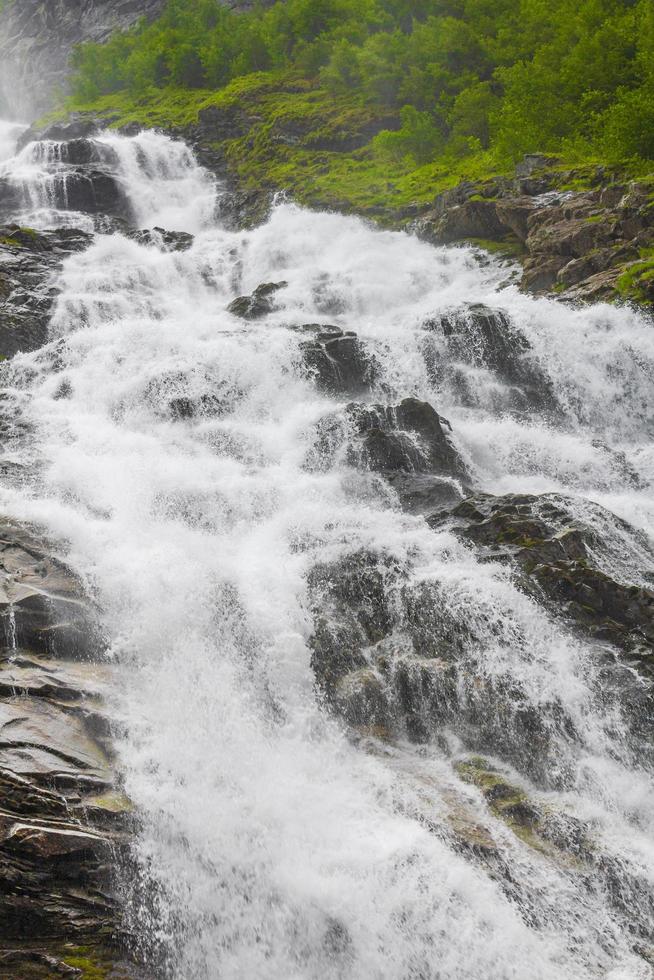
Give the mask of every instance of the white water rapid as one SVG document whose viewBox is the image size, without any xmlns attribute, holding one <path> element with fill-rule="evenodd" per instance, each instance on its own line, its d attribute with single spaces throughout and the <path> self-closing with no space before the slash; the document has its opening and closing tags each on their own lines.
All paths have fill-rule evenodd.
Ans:
<svg viewBox="0 0 654 980">
<path fill-rule="evenodd" d="M 139 225 L 195 233 L 190 249 L 172 252 L 116 234 L 98 234 L 89 249 L 65 260 L 48 346 L 2 365 L 3 385 L 28 427 L 7 449 L 24 471 L 0 485 L 1 513 L 43 527 L 88 585 L 102 610 L 109 657 L 123 665 L 114 707 L 125 788 L 143 822 L 135 845 L 138 874 L 127 898 L 127 918 L 157 977 L 205 980 L 647 980 L 654 888 L 654 791 L 651 769 L 615 703 L 603 696 L 593 647 L 520 589 L 508 565 L 485 560 L 448 530 L 431 530 L 422 518 L 403 513 L 392 493 L 337 453 L 329 464 L 315 465 L 317 422 L 347 404 L 321 394 L 303 366 L 297 329 L 303 323 L 331 323 L 356 332 L 381 365 L 374 400 L 393 404 L 410 395 L 431 403 L 447 419 L 476 488 L 493 494 L 562 492 L 590 522 L 604 521 L 611 573 L 621 582 L 638 548 L 645 569 L 653 520 L 654 328 L 638 313 L 602 305 L 578 310 L 520 294 L 494 259 L 483 265 L 470 249 L 436 249 L 405 234 L 377 231 L 356 218 L 314 213 L 282 203 L 264 226 L 245 232 L 224 231 L 212 218 L 216 187 L 185 147 L 157 134 L 104 136 Z M 480 791 L 457 776 L 456 761 L 468 757 L 464 739 L 452 726 L 424 744 L 353 735 L 316 697 L 309 642 L 314 627 L 307 577 L 313 567 L 361 548 L 391 556 L 418 582 L 437 583 L 444 607 L 474 623 L 482 638 L 484 675 L 520 688 L 529 708 L 561 705 L 576 737 L 557 736 L 554 756 L 568 775 L 547 785 L 513 770 L 498 748 L 496 764 L 530 799 L 592 827 L 595 868 L 519 836 L 490 810 Z M 440 381 L 426 369 L 424 320 L 471 302 L 501 308 L 531 344 L 533 361 L 552 384 L 559 410 L 507 411 L 502 385 L 479 368 L 474 375 L 474 398 L 462 399 L 447 370 Z M 4 167 L 33 191 L 32 211 L 47 210 L 42 188 L 58 151 L 31 146 Z M 249 323 L 225 311 L 232 299 L 270 281 L 285 283 L 269 316 Z M 456 822 L 485 828 L 494 846 L 459 847 L 451 833 Z M 170 415 L 171 399 L 205 403 L 214 408 Z M 598 517 L 597 503 L 633 526 Z"/>
</svg>

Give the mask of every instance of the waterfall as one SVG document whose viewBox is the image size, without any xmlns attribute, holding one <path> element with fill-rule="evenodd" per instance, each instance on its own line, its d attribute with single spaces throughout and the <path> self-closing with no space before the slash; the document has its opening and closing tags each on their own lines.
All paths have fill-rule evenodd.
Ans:
<svg viewBox="0 0 654 980">
<path fill-rule="evenodd" d="M 90 248 L 65 260 L 49 346 L 1 365 L 5 387 L 20 398 L 31 432 L 25 455 L 40 461 L 30 485 L 0 487 L 3 514 L 40 525 L 67 544 L 71 564 L 91 583 L 123 682 L 115 697 L 120 759 L 127 791 L 141 818 L 127 919 L 162 976 L 178 978 L 316 978 L 480 980 L 644 980 L 652 974 L 645 957 L 654 906 L 654 786 L 643 743 L 605 687 L 604 641 L 580 634 L 520 585 L 510 564 L 485 558 L 445 522 L 429 528 L 421 514 L 402 510 L 390 488 L 352 464 L 342 439 L 330 457 L 319 448 L 323 420 L 343 416 L 353 398 L 320 390 L 302 360 L 303 325 L 318 324 L 355 332 L 378 367 L 371 401 L 394 405 L 408 397 L 430 403 L 451 425 L 451 439 L 476 492 L 555 495 L 603 541 L 598 559 L 618 583 L 650 583 L 653 505 L 654 332 L 636 311 L 602 305 L 578 309 L 521 294 L 495 259 L 481 265 L 472 249 L 435 248 L 403 233 L 375 230 L 361 220 L 280 203 L 263 226 L 246 232 L 227 231 L 213 221 L 216 186 L 185 146 L 155 133 L 98 136 L 140 227 L 192 232 L 194 241 L 181 252 L 118 234 L 98 234 Z M 421 741 L 350 729 L 316 694 L 310 654 L 314 622 L 311 571 L 354 553 L 375 554 L 412 587 L 433 589 L 444 616 L 472 631 L 464 650 L 487 689 L 506 692 L 496 709 L 497 742 L 483 753 L 509 782 L 560 822 L 562 838 L 584 827 L 593 861 L 511 830 L 462 774 L 476 751 L 475 721 L 446 723 Z M 63 166 L 60 148 L 29 146 L 3 167 L 47 223 L 66 210 L 48 189 Z M 470 317 L 477 305 L 500 311 L 522 355 L 508 374 L 490 368 Z M 544 719 L 544 775 L 524 761 L 510 702 L 519 690 L 520 711 Z M 269 282 L 280 284 L 268 314 L 253 322 L 227 311 L 233 299 Z M 442 325 L 459 315 L 468 347 Z M 461 823 L 468 827 L 468 848 L 455 843 Z"/>
</svg>

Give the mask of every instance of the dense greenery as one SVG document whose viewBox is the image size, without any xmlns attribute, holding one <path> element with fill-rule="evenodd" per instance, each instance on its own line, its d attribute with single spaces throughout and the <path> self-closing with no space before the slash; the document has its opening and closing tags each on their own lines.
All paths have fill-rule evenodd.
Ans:
<svg viewBox="0 0 654 980">
<path fill-rule="evenodd" d="M 354 98 L 374 116 L 388 121 L 373 143 L 376 156 L 410 161 L 417 167 L 437 160 L 458 160 L 490 153 L 495 161 L 507 162 L 530 150 L 561 152 L 569 157 L 599 154 L 606 159 L 654 157 L 654 5 L 651 0 L 288 0 L 244 13 L 235 13 L 216 0 L 170 0 L 160 19 L 115 36 L 105 45 L 84 44 L 75 54 L 75 97 L 81 104 L 119 91 L 136 98 L 159 89 L 216 90 L 252 72 L 291 72 L 332 99 Z"/>
</svg>

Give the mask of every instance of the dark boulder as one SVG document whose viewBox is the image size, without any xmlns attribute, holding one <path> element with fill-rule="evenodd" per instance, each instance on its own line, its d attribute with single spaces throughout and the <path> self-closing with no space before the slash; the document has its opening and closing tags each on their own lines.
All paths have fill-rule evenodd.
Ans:
<svg viewBox="0 0 654 980">
<path fill-rule="evenodd" d="M 38 189 L 41 207 L 62 211 L 76 211 L 91 215 L 107 215 L 128 221 L 132 218 L 129 202 L 120 181 L 111 173 L 91 167 L 77 167 L 66 170 L 55 170 L 45 177 Z M 0 214 L 5 221 L 9 221 L 22 211 L 32 211 L 35 206 L 35 201 L 22 182 L 3 176 L 0 180 Z"/>
<path fill-rule="evenodd" d="M 259 285 L 252 294 L 238 297 L 230 303 L 227 309 L 232 315 L 248 320 L 260 319 L 271 313 L 275 308 L 274 296 L 280 290 L 286 287 L 289 283 L 283 282 L 274 283 L 270 282 Z"/>
<path fill-rule="evenodd" d="M 98 164 L 108 167 L 116 167 L 119 162 L 118 157 L 114 149 L 110 146 L 97 140 L 85 138 L 76 138 L 60 141 L 56 147 L 56 155 L 60 163 L 75 166 Z"/>
<path fill-rule="evenodd" d="M 35 232 L 13 224 L 0 228 L 0 356 L 7 358 L 17 353 L 35 350 L 47 341 L 50 314 L 56 295 L 56 276 L 66 255 L 86 249 L 91 241 L 91 236 L 78 230 L 65 229 L 49 232 Z"/>
<path fill-rule="evenodd" d="M 186 251 L 191 248 L 194 242 L 194 236 L 185 232 L 170 231 L 157 227 L 151 229 L 137 230 L 129 230 L 125 231 L 126 236 L 143 245 L 152 246 L 167 252 L 177 252 Z"/>
<path fill-rule="evenodd" d="M 330 395 L 362 395 L 372 390 L 380 375 L 380 367 L 377 360 L 353 332 L 344 332 L 337 327 L 314 325 L 306 325 L 302 331 L 316 334 L 314 340 L 302 342 L 300 348 L 305 367 L 313 378 L 319 390 Z"/>
<path fill-rule="evenodd" d="M 484 370 L 501 385 L 494 385 L 493 398 L 502 403 L 497 406 L 522 410 L 530 408 L 552 409 L 557 405 L 552 384 L 532 355 L 530 343 L 504 311 L 489 308 L 481 304 L 469 304 L 458 309 L 429 318 L 423 325 L 427 333 L 422 349 L 430 379 L 436 388 L 447 386 L 453 389 L 459 401 L 465 405 L 479 404 L 478 369 Z M 465 371 L 466 365 L 474 369 L 472 373 Z"/>
<path fill-rule="evenodd" d="M 466 472 L 465 467 L 449 438 L 446 430 L 451 429 L 449 422 L 438 415 L 431 405 L 415 398 L 406 398 L 398 406 L 364 405 L 352 405 L 347 408 L 348 415 L 360 439 L 360 452 L 363 461 L 370 469 L 381 472 L 401 471 L 423 473 L 439 473 L 463 476 Z"/>
<path fill-rule="evenodd" d="M 414 398 L 408 398 L 395 406 L 351 402 L 343 411 L 325 416 L 317 425 L 317 438 L 305 464 L 312 469 L 328 469 L 338 462 L 381 475 L 395 490 L 403 507 L 412 513 L 438 513 L 461 500 L 468 476 L 465 465 L 452 443 L 448 432 L 451 427 L 429 404 Z"/>
<path fill-rule="evenodd" d="M 90 215 L 101 214 L 117 216 L 130 219 L 130 206 L 122 186 L 113 175 L 101 170 L 79 168 L 52 178 L 52 205 L 61 210 L 79 211 Z"/>
<path fill-rule="evenodd" d="M 358 551 L 312 569 L 308 583 L 313 609 L 312 664 L 318 688 L 327 706 L 357 728 L 421 742 L 453 731 L 471 751 L 493 751 L 544 785 L 564 784 L 568 774 L 560 745 L 574 741 L 575 731 L 561 703 L 534 704 L 516 679 L 487 671 L 483 652 L 489 640 L 488 610 L 482 605 L 461 605 L 439 581 L 415 580 L 410 570 L 388 554 Z M 493 645 L 503 640 L 495 624 L 492 637 Z M 515 632 L 509 624 L 506 642 L 515 643 Z"/>
<path fill-rule="evenodd" d="M 575 514 L 575 503 L 555 494 L 494 497 L 482 494 L 465 500 L 447 516 L 432 519 L 433 526 L 440 527 L 444 521 L 452 524 L 459 535 L 481 547 L 498 559 L 515 561 L 523 572 L 525 587 L 548 601 L 551 607 L 589 635 L 615 644 L 645 675 L 653 674 L 654 634 L 654 591 L 648 587 L 646 573 L 635 585 L 610 571 L 620 568 L 625 539 L 633 542 L 635 568 L 647 545 L 633 528 L 597 505 L 593 505 L 595 514 L 593 524 Z M 611 545 L 612 536 L 621 542 L 620 547 Z"/>
</svg>

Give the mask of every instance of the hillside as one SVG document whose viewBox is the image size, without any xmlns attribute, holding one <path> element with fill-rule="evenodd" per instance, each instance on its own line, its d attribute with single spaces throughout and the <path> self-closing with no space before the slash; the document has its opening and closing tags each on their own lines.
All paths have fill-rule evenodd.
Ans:
<svg viewBox="0 0 654 980">
<path fill-rule="evenodd" d="M 215 0 L 169 1 L 161 17 L 99 45 L 87 44 L 75 51 L 74 94 L 66 109 L 88 113 L 116 127 L 139 123 L 176 131 L 193 140 L 204 160 L 256 201 L 253 215 L 261 214 L 265 195 L 282 190 L 309 206 L 361 213 L 386 225 L 406 227 L 419 218 L 421 231 L 434 241 L 468 241 L 493 246 L 550 271 L 525 280 L 530 287 L 592 298 L 622 297 L 650 303 L 652 260 L 652 158 L 654 154 L 654 14 L 649 1 L 557 0 L 545 8 L 535 0 L 425 0 L 409 7 L 401 0 L 292 0 L 249 12 L 233 12 Z M 530 248 L 527 224 L 543 193 L 558 192 L 560 197 L 542 202 L 564 210 L 546 223 L 559 230 Z M 494 204 L 478 219 L 475 201 L 526 197 L 539 198 L 522 206 L 522 223 L 499 218 Z M 542 154 L 540 182 L 523 183 L 515 169 L 525 154 Z M 433 219 L 454 205 L 468 209 L 444 225 Z M 566 208 L 578 224 L 569 248 Z M 592 260 L 562 273 L 563 267 L 592 253 Z M 611 184 L 610 203 L 599 192 Z M 459 185 L 456 195 L 439 196 Z"/>
</svg>

